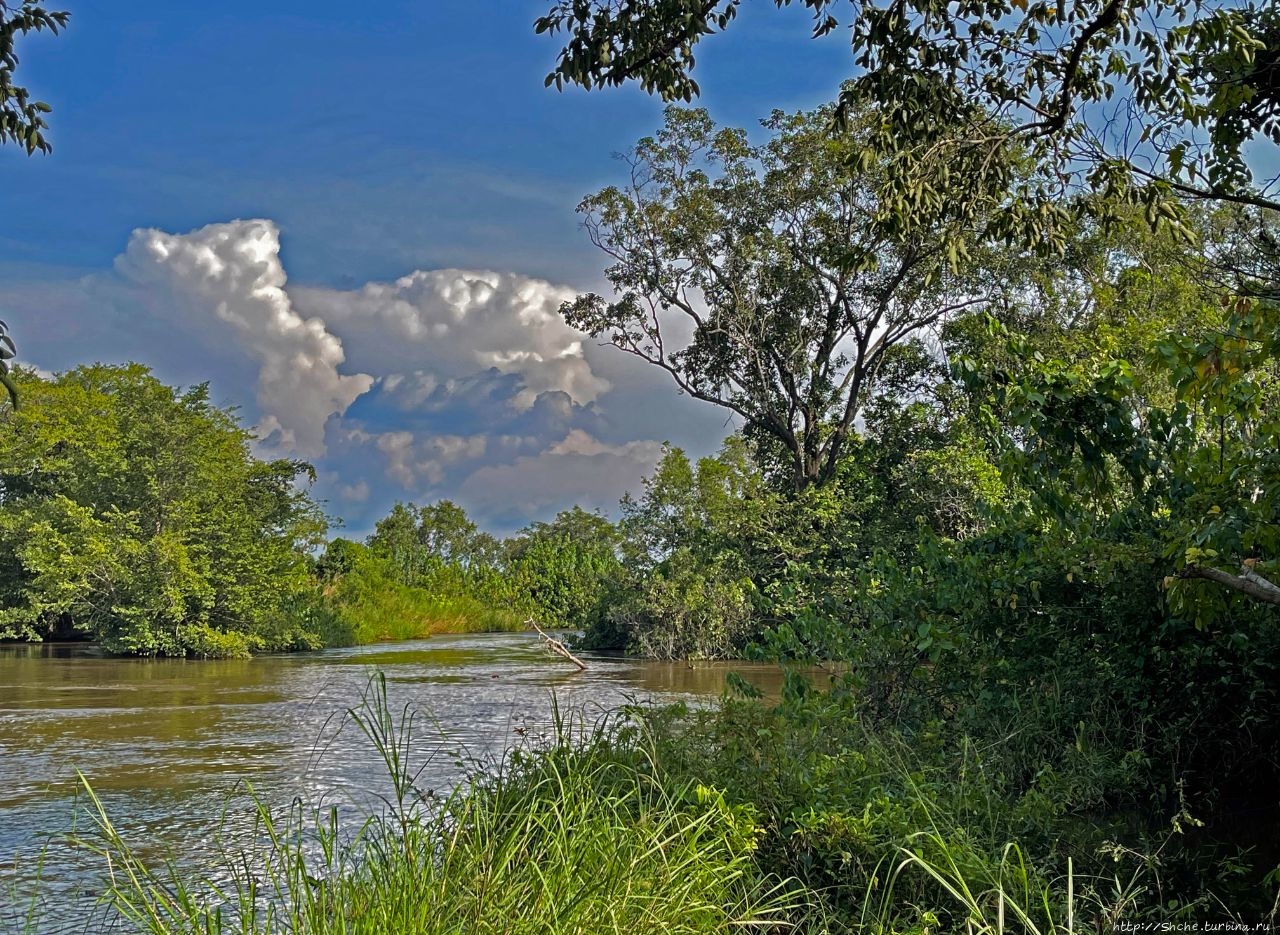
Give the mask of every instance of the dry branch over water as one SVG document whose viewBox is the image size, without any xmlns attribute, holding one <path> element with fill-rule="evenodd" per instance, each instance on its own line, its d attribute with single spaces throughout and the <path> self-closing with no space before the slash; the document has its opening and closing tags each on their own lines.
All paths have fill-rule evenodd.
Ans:
<svg viewBox="0 0 1280 935">
<path fill-rule="evenodd" d="M 562 641 L 554 638 L 544 631 L 534 619 L 530 618 L 525 622 L 534 628 L 546 642 L 547 646 L 551 651 L 573 663 L 580 671 L 587 670 L 587 665 L 571 652 Z"/>
</svg>

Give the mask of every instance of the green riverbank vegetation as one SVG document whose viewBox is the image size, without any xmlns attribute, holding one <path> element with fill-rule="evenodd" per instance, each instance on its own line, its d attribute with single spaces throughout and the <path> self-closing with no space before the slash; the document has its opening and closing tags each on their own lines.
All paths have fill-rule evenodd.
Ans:
<svg viewBox="0 0 1280 935">
<path fill-rule="evenodd" d="M 1248 207 L 1186 203 L 1167 224 L 1122 199 L 1101 214 L 1087 197 L 1060 230 L 1062 253 L 994 246 L 973 215 L 893 241 L 873 224 L 882 179 L 859 168 L 870 121 L 831 140 L 831 109 L 767 120 L 770 139 L 756 148 L 700 111 L 670 109 L 664 129 L 631 153 L 654 188 L 607 189 L 582 203 L 593 238 L 611 253 L 615 301 L 585 295 L 563 311 L 581 329 L 642 357 L 661 342 L 644 307 L 676 307 L 696 287 L 709 307 L 688 353 L 661 361 L 687 392 L 740 414 L 744 424 L 717 455 L 695 461 L 671 447 L 616 524 L 576 511 L 503 544 L 484 538 L 450 505 L 396 508 L 365 545 L 331 545 L 317 569 L 338 595 L 362 575 L 476 596 L 582 630 L 582 644 L 670 658 L 749 656 L 840 665 L 826 686 L 792 680 L 780 705 L 734 696 L 712 712 L 632 711 L 604 730 L 513 755 L 500 772 L 479 778 L 443 811 L 373 823 L 375 839 L 347 864 L 298 871 L 278 899 L 316 931 L 417 925 L 427 906 L 403 875 L 422 874 L 424 891 L 465 931 L 722 931 L 742 923 L 774 932 L 1116 932 L 1131 924 L 1275 923 L 1280 875 L 1280 589 L 1280 308 L 1271 292 L 1280 264 L 1276 216 Z"/>
<path fill-rule="evenodd" d="M 5 401 L 0 434 L 0 639 L 93 639 L 112 653 L 214 658 L 426 637 L 432 634 L 523 629 L 529 616 L 554 625 L 571 624 L 584 614 L 618 564 L 615 528 L 605 518 L 576 509 L 501 541 L 480 531 L 459 507 L 447 501 L 423 507 L 398 503 L 365 543 L 325 539 L 329 521 L 307 490 L 315 471 L 302 460 L 261 460 L 250 450 L 253 439 L 232 410 L 212 405 L 205 385 L 182 390 L 166 386 L 139 365 L 111 366 L 95 364 L 47 378 L 19 368 L 11 376 L 24 401 L 18 410 Z"/>
<path fill-rule="evenodd" d="M 736 696 L 712 712 L 631 711 L 606 729 L 514 755 L 499 772 L 478 777 L 445 805 L 398 806 L 351 841 L 324 827 L 278 836 L 267 862 L 278 897 L 214 919 L 204 901 L 168 907 L 158 929 L 251 931 L 721 931 L 741 923 L 778 931 L 935 932 L 1114 931 L 1119 924 L 1274 920 L 1280 869 L 1280 599 L 1280 306 L 1264 293 L 1280 265 L 1276 218 L 1250 208 L 1185 205 L 1178 230 L 1120 208 L 1104 223 L 1083 210 L 1066 232 L 1068 259 L 971 243 L 961 254 L 822 267 L 834 246 L 762 233 L 732 262 L 769 305 L 745 310 L 726 292 L 720 329 L 671 366 L 696 391 L 747 416 L 717 455 L 694 461 L 671 447 L 616 522 L 575 509 L 499 542 L 450 503 L 397 505 L 365 542 L 321 541 L 323 518 L 298 483 L 307 465 L 252 458 L 248 434 L 200 388 L 175 392 L 138 367 L 83 367 L 49 380 L 17 370 L 22 409 L 6 411 L 0 463 L 0 622 L 7 635 L 39 637 L 69 626 L 123 652 L 221 655 L 520 625 L 526 616 L 582 631 L 581 645 L 669 658 L 756 658 L 839 664 L 826 686 L 792 680 L 780 705 Z M 652 195 L 609 189 L 584 203 L 596 235 L 616 256 L 617 304 L 586 296 L 564 310 L 584 330 L 644 350 L 634 303 L 663 300 L 661 272 L 686 276 L 698 237 L 744 245 L 762 204 L 836 232 L 842 179 L 869 198 L 877 191 L 824 136 L 831 112 L 772 118 L 770 142 L 755 150 L 698 111 L 669 110 L 667 127 L 633 154 L 667 185 Z M 188 891 L 143 882 L 135 892 L 143 919 Z M 691 139 L 727 171 L 672 175 Z M 833 318 L 832 278 L 880 318 Z M 638 211 L 658 218 L 671 239 L 628 240 Z M 907 268 L 922 286 L 898 297 L 882 271 Z M 734 384 L 753 360 L 776 369 L 765 383 Z M 328 840 L 318 867 L 301 840 Z"/>
<path fill-rule="evenodd" d="M 100 854 L 112 871 L 103 900 L 137 930 L 155 935 L 234 932 L 387 933 L 720 933 L 732 931 L 819 933 L 1074 933 L 1240 919 L 1266 926 L 1275 892 L 1251 876 L 1247 856 L 1206 840 L 1202 823 L 1181 807 L 1166 825 L 1146 827 L 1142 808 L 1100 810 L 1081 788 L 1105 786 L 1112 771 L 1105 750 L 1089 750 L 1037 783 L 1021 776 L 1031 748 L 1013 740 L 983 744 L 944 729 L 915 733 L 868 725 L 857 699 L 842 690 L 817 692 L 796 680 L 775 706 L 742 696 L 725 698 L 718 709 L 630 706 L 593 723 L 560 712 L 550 738 L 526 743 L 441 797 L 414 784 L 429 744 L 414 738 L 414 711 L 392 712 L 378 684 L 351 717 L 386 761 L 385 808 L 373 816 L 249 803 L 257 822 L 256 846 L 237 839 L 217 866 L 202 874 L 186 865 L 143 860 L 96 800 L 99 829 L 78 842 Z"/>
<path fill-rule="evenodd" d="M 0 638 L 90 637 L 116 653 L 219 656 L 314 645 L 313 636 L 280 610 L 282 600 L 304 588 L 309 575 L 307 550 L 321 541 L 326 525 L 321 512 L 296 483 L 312 474 L 309 464 L 291 460 L 262 461 L 250 455 L 250 436 L 231 411 L 213 406 L 203 385 L 182 391 L 163 385 L 140 365 L 84 366 L 47 380 L 26 370 L 13 374 L 24 404 L 6 413 L 0 437 Z"/>
<path fill-rule="evenodd" d="M 398 505 L 365 542 L 322 541 L 323 518 L 300 487 L 306 464 L 252 458 L 248 433 L 201 388 L 169 390 L 139 367 L 82 367 L 49 380 L 17 369 L 0 439 L 0 635 L 35 638 L 74 630 L 121 652 L 225 655 L 514 625 L 527 616 L 582 632 L 580 646 L 676 659 L 753 657 L 834 666 L 827 685 L 791 678 L 779 703 L 765 703 L 743 681 L 713 710 L 627 708 L 601 724 L 517 751 L 440 802 L 413 788 L 412 743 L 377 698 L 356 719 L 387 759 L 393 793 L 386 811 L 348 828 L 337 815 L 259 810 L 266 850 L 231 853 L 224 889 L 140 862 L 107 823 L 95 845 L 111 863 L 115 907 L 149 932 L 817 932 L 915 935 L 1276 929 L 1280 910 L 1280 206 L 1248 164 L 1280 143 L 1277 19 L 1272 5 L 1086 0 L 1070 3 L 806 2 L 820 36 L 847 24 L 859 73 L 827 108 L 768 115 L 757 132 L 717 125 L 705 109 L 669 106 L 662 126 L 626 153 L 627 178 L 582 200 L 583 227 L 606 256 L 607 295 L 582 294 L 559 311 L 580 332 L 667 373 L 680 392 L 721 410 L 737 429 L 716 455 L 695 460 L 670 447 L 616 522 L 575 509 L 500 542 L 482 533 L 455 504 Z M 634 82 L 671 100 L 691 100 L 694 44 L 733 25 L 738 1 L 562 0 L 537 25 L 567 43 L 547 83 L 600 87 Z"/>
</svg>

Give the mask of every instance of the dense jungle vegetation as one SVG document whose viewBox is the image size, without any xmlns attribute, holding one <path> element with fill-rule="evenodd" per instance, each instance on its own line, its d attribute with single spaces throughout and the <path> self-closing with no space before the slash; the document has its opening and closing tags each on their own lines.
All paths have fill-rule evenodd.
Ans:
<svg viewBox="0 0 1280 935">
<path fill-rule="evenodd" d="M 214 658 L 423 637 L 432 633 L 521 629 L 530 616 L 557 626 L 578 626 L 599 604 L 604 586 L 620 571 L 620 532 L 605 518 L 576 508 L 501 541 L 479 530 L 460 507 L 447 501 L 425 506 L 397 504 L 364 544 L 339 538 L 325 543 L 329 522 L 308 491 L 312 466 L 296 460 L 263 461 L 251 453 L 252 434 L 240 425 L 234 412 L 211 405 L 205 385 L 182 390 L 165 386 L 140 365 L 109 366 L 95 363 L 49 378 L 19 368 L 10 375 L 22 402 L 16 410 L 7 402 L 0 442 L 0 639 L 91 638 L 113 653 Z"/>
<path fill-rule="evenodd" d="M 1280 750 L 1280 615 L 1273 592 L 1280 471 L 1275 304 L 1229 286 L 1213 267 L 1270 271 L 1278 258 L 1272 216 L 1246 207 L 1188 205 L 1185 231 L 1149 224 L 1139 211 L 1073 228 L 1067 259 L 973 251 L 986 300 L 883 343 L 830 476 L 798 482 L 796 452 L 753 423 L 698 462 L 671 447 L 616 522 L 575 508 L 503 541 L 483 533 L 455 503 L 398 504 L 363 544 L 337 538 L 315 553 L 324 521 L 298 484 L 306 465 L 255 460 L 233 414 L 210 406 L 203 388 L 174 392 L 137 367 L 86 367 L 49 380 L 18 372 L 23 401 L 5 434 L 6 626 L 25 637 L 72 625 L 122 651 L 213 654 L 419 636 L 440 629 L 519 627 L 526 617 L 582 632 L 580 645 L 671 658 L 765 658 L 834 664 L 826 685 L 793 680 L 780 703 L 764 704 L 744 685 L 716 711 L 628 710 L 604 726 L 517 754 L 499 778 L 481 776 L 445 807 L 400 803 L 412 818 L 367 827 L 350 853 L 310 878 L 342 880 L 332 891 L 276 881 L 306 930 L 329 931 L 332 904 L 364 906 L 366 930 L 429 930 L 424 892 L 446 892 L 453 912 L 500 931 L 514 902 L 487 903 L 458 882 L 461 873 L 528 901 L 530 925 L 565 912 L 562 931 L 594 931 L 603 904 L 635 931 L 718 931 L 736 918 L 819 931 L 1071 931 L 1141 921 L 1266 920 L 1277 901 Z M 614 847 L 634 857 L 580 913 L 567 908 L 591 888 L 581 864 Z M 827 112 L 785 119 L 771 145 L 807 144 Z M 685 842 L 684 864 L 651 863 L 651 834 Z M 670 893 L 651 916 L 628 895 L 641 879 Z M 207 911 L 194 897 L 160 928 L 182 930 Z M 668 125 L 693 120 L 712 130 L 705 114 L 673 110 Z M 280 846 L 279 872 L 310 859 Z M 541 876 L 521 871 L 536 853 Z"/>
<path fill-rule="evenodd" d="M 1209 923 L 1275 927 L 1280 896 L 1280 208 L 1248 170 L 1249 147 L 1280 144 L 1276 11 L 1268 5 L 1076 0 L 1070 3 L 804 0 L 820 35 L 848 25 L 859 75 L 827 109 L 767 117 L 761 135 L 716 126 L 707 111 L 671 106 L 664 126 L 625 156 L 630 178 L 581 202 L 587 235 L 607 255 L 611 296 L 584 295 L 561 310 L 574 326 L 668 372 L 679 390 L 735 415 L 740 429 L 716 456 L 695 461 L 671 447 L 616 523 L 576 509 L 501 542 L 481 533 L 454 504 L 398 505 L 364 544 L 335 539 L 313 559 L 324 524 L 297 484 L 306 465 L 252 459 L 247 434 L 199 388 L 177 393 L 137 368 L 86 367 L 47 381 L 20 371 L 0 444 L 0 625 L 7 636 L 80 630 L 121 651 L 214 655 L 416 635 L 438 625 L 508 627 L 528 616 L 582 632 L 581 645 L 673 658 L 760 657 L 829 665 L 827 685 L 792 679 L 781 701 L 767 704 L 742 685 L 714 711 L 627 709 L 599 726 L 517 752 L 443 804 L 413 797 L 409 742 L 377 699 L 361 723 L 387 759 L 399 794 L 388 814 L 344 839 L 319 815 L 320 853 L 273 832 L 264 864 L 276 897 L 263 908 L 251 873 L 220 902 L 142 866 L 107 827 L 105 849 L 132 872 L 113 891 L 125 914 L 156 931 L 275 931 L 670 931 L 951 932 L 1204 931 Z M 548 84 L 624 85 L 690 101 L 695 44 L 732 24 L 739 0 L 562 0 L 537 25 L 566 43 Z M 1126 101 L 1124 133 L 1097 126 L 1100 106 Z M 693 335 L 686 345 L 670 338 L 673 319 Z"/>
</svg>

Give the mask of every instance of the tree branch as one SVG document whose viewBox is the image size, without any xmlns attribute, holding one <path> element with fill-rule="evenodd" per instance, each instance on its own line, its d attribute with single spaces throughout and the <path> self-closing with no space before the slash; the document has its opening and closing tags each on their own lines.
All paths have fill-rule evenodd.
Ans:
<svg viewBox="0 0 1280 935">
<path fill-rule="evenodd" d="M 1213 581 L 1262 602 L 1280 606 L 1280 588 L 1247 565 L 1242 565 L 1240 576 L 1214 567 L 1191 564 L 1180 570 L 1178 577 L 1186 579 L 1195 578 Z"/>
<path fill-rule="evenodd" d="M 1174 191 L 1202 200 L 1221 201 L 1280 212 L 1280 201 L 1246 193 L 1236 193 L 1221 189 L 1205 189 L 1179 182 L 1173 179 L 1158 175 L 1132 164 L 1131 168 L 1135 175 L 1154 181 L 1168 184 Z"/>
</svg>

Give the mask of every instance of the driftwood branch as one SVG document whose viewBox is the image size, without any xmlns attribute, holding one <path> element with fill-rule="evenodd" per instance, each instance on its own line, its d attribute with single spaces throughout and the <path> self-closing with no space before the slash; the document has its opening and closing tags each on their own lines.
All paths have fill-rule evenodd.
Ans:
<svg viewBox="0 0 1280 935">
<path fill-rule="evenodd" d="M 1242 565 L 1240 576 L 1214 567 L 1192 564 L 1182 569 L 1178 576 L 1184 578 L 1198 578 L 1213 581 L 1260 601 L 1280 606 L 1280 587 L 1258 573 L 1248 564 Z"/>
<path fill-rule="evenodd" d="M 587 670 L 587 666 L 580 659 L 570 652 L 563 642 L 554 638 L 544 631 L 534 619 L 530 618 L 525 622 L 532 626 L 544 639 L 551 650 L 576 665 L 579 671 Z"/>
</svg>

